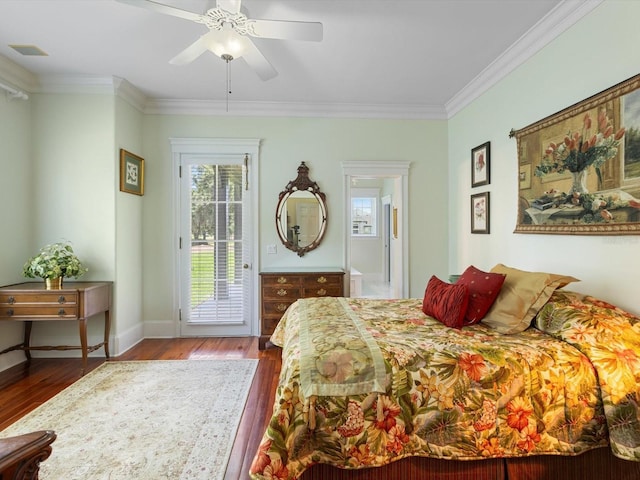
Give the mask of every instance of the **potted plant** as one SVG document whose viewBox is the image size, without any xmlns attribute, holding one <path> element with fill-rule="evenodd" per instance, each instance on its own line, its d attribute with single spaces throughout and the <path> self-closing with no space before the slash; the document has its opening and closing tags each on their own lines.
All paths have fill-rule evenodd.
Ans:
<svg viewBox="0 0 640 480">
<path fill-rule="evenodd" d="M 74 253 L 71 244 L 64 242 L 47 245 L 41 248 L 39 254 L 29 259 L 25 264 L 23 268 L 23 274 L 25 277 L 34 278 L 38 277 L 43 278 L 47 289 L 58 288 L 62 288 L 62 281 L 63 277 L 78 277 L 85 273 L 88 269 L 82 265 L 82 263 Z"/>
</svg>

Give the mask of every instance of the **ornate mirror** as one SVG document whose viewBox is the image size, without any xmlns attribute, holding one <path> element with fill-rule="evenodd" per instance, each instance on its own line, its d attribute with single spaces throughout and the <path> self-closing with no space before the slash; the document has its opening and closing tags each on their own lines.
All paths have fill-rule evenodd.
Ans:
<svg viewBox="0 0 640 480">
<path fill-rule="evenodd" d="M 296 179 L 289 182 L 284 190 L 280 193 L 276 213 L 276 226 L 278 234 L 285 247 L 295 252 L 300 256 L 318 247 L 325 233 L 327 221 L 327 212 L 325 194 L 321 192 L 319 186 L 308 177 L 309 169 L 303 161 L 298 168 L 298 175 Z"/>
</svg>

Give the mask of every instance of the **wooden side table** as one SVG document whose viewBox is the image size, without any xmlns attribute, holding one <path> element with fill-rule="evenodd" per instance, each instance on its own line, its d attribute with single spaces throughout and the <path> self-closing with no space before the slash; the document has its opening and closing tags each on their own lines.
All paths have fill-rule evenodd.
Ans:
<svg viewBox="0 0 640 480">
<path fill-rule="evenodd" d="M 0 354 L 20 349 L 24 350 L 28 361 L 32 360 L 30 350 L 81 350 L 83 375 L 86 371 L 88 353 L 104 346 L 105 358 L 109 358 L 110 315 L 112 282 L 65 282 L 62 289 L 54 290 L 46 290 L 43 282 L 28 282 L 0 287 L 0 321 L 21 321 L 25 322 L 23 342 L 3 350 Z M 79 328 L 80 346 L 30 346 L 30 339 L 33 321 L 57 321 L 60 320 L 74 320 L 78 322 Z M 105 317 L 104 334 L 104 341 L 89 347 L 87 337 L 87 319 L 95 315 L 104 312 Z"/>
</svg>

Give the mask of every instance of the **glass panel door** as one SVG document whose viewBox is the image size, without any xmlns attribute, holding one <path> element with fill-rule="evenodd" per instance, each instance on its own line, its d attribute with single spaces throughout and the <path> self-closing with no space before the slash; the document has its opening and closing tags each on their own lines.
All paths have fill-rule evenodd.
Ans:
<svg viewBox="0 0 640 480">
<path fill-rule="evenodd" d="M 228 157 L 222 158 L 187 158 L 182 166 L 181 191 L 182 212 L 181 249 L 182 284 L 181 289 L 181 334 L 186 336 L 193 335 L 245 335 L 250 333 L 249 291 L 246 287 L 250 282 L 249 269 L 250 241 L 244 241 L 251 228 L 244 208 L 248 203 L 249 191 L 245 189 L 245 172 L 243 158 Z"/>
</svg>

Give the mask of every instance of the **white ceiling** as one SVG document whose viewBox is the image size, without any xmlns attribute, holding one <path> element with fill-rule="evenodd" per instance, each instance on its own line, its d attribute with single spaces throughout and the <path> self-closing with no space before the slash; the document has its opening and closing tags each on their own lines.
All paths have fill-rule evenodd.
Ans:
<svg viewBox="0 0 640 480">
<path fill-rule="evenodd" d="M 243 7 L 250 18 L 323 22 L 325 39 L 319 43 L 255 38 L 255 43 L 280 74 L 264 83 L 240 58 L 230 63 L 231 90 L 229 111 L 298 112 L 353 115 L 422 118 L 446 118 L 463 106 L 467 100 L 488 87 L 601 2 L 596 0 L 243 0 Z M 226 102 L 226 63 L 208 51 L 190 65 L 174 66 L 167 62 L 208 30 L 203 25 L 110 0 L 0 0 L 0 57 L 0 76 L 29 91 L 46 91 L 47 85 L 100 83 L 101 79 L 123 78 L 141 92 L 143 108 L 164 105 L 221 108 Z M 156 0 L 183 9 L 201 13 L 216 4 L 210 0 Z M 7 45 L 11 44 L 35 45 L 49 54 L 45 57 L 21 56 Z M 22 67 L 7 74 L 7 65 Z"/>
</svg>

